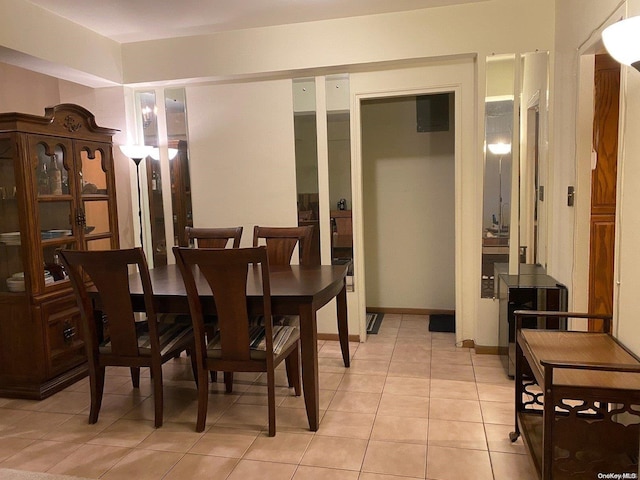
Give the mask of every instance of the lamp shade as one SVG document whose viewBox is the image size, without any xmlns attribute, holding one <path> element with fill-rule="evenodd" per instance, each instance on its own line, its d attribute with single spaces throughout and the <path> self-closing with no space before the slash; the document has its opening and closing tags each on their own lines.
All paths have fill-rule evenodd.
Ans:
<svg viewBox="0 0 640 480">
<path fill-rule="evenodd" d="M 510 153 L 511 151 L 511 144 L 509 143 L 495 143 L 491 144 L 488 144 L 488 148 L 491 153 L 495 155 L 505 155 Z"/>
<path fill-rule="evenodd" d="M 120 149 L 124 155 L 128 157 L 138 164 L 143 159 L 150 155 L 152 151 L 152 147 L 144 145 L 120 145 Z"/>
<path fill-rule="evenodd" d="M 160 158 L 160 149 L 156 147 L 154 147 L 150 153 L 149 155 L 155 160 L 159 160 Z M 169 160 L 171 160 L 175 157 L 178 152 L 178 149 L 174 148 L 168 148 L 168 156 Z"/>
<path fill-rule="evenodd" d="M 622 20 L 607 27 L 602 33 L 602 40 L 609 54 L 618 62 L 625 65 L 631 66 L 640 71 L 640 15 Z"/>
</svg>

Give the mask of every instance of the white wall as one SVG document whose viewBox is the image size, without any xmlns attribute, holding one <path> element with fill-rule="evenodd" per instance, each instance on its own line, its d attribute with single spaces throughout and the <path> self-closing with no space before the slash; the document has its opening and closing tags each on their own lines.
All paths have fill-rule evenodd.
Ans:
<svg viewBox="0 0 640 480">
<path fill-rule="evenodd" d="M 453 103 L 450 117 L 451 129 L 445 132 L 416 132 L 416 96 L 364 101 L 361 109 L 364 232 L 366 283 L 366 306 L 380 308 L 455 309 L 455 221 L 455 209 Z"/>
<path fill-rule="evenodd" d="M 589 55 L 602 48 L 598 35 L 603 26 L 616 20 L 622 15 L 632 16 L 640 14 L 640 0 L 629 0 L 621 4 L 616 0 L 568 0 L 557 3 L 556 79 L 553 91 L 554 111 L 551 145 L 555 184 L 554 193 L 554 215 L 551 235 L 557 245 L 551 253 L 550 264 L 554 270 L 553 275 L 561 281 L 572 284 L 580 292 L 570 292 L 574 305 L 569 308 L 586 309 L 586 291 L 588 284 L 583 265 L 588 264 L 588 240 L 575 232 L 584 232 L 589 218 L 582 212 L 588 211 L 589 187 L 584 181 L 578 190 L 575 210 L 566 206 L 566 188 L 589 171 L 590 159 L 584 157 L 585 145 L 579 145 L 580 156 L 576 155 L 575 134 L 581 127 L 578 121 L 580 115 L 589 114 L 589 105 L 582 105 L 578 111 L 578 93 L 583 82 L 593 82 L 592 71 L 583 67 L 584 77 L 579 76 L 580 69 L 577 52 Z M 621 120 L 619 137 L 617 218 L 616 231 L 616 257 L 614 304 L 615 331 L 622 342 L 632 349 L 636 354 L 640 354 L 640 324 L 636 319 L 640 309 L 640 271 L 637 267 L 640 257 L 637 247 L 640 242 L 640 190 L 637 185 L 640 174 L 640 137 L 637 133 L 637 120 L 640 116 L 640 72 L 623 67 L 621 89 Z M 589 142 L 587 135 L 582 135 L 583 142 Z M 574 301 L 578 293 L 579 303 Z"/>
</svg>

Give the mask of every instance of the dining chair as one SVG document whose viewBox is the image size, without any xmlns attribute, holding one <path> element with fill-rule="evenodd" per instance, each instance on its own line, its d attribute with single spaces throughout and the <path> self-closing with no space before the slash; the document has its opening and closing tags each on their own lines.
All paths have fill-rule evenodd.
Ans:
<svg viewBox="0 0 640 480">
<path fill-rule="evenodd" d="M 105 367 L 110 366 L 130 366 L 133 388 L 139 388 L 140 367 L 150 367 L 155 409 L 155 428 L 163 424 L 163 395 L 162 364 L 186 350 L 192 353 L 194 346 L 194 336 L 191 324 L 175 322 L 171 316 L 157 315 L 147 261 L 142 248 L 99 251 L 60 250 L 59 254 L 69 276 L 81 315 L 81 322 L 88 359 L 91 399 L 89 424 L 97 423 L 102 401 L 105 378 Z M 146 318 L 142 321 L 137 321 L 138 316 L 133 309 L 130 291 L 130 271 L 134 266 L 142 285 Z M 96 311 L 101 311 L 107 322 L 108 334 L 103 335 L 96 322 Z M 191 354 L 192 366 L 195 378 L 195 360 Z M 92 285 L 90 292 L 87 285 Z"/>
<path fill-rule="evenodd" d="M 193 239 L 195 247 L 202 248 L 226 248 L 230 240 L 232 240 L 232 248 L 239 248 L 240 242 L 243 231 L 243 226 L 234 227 L 210 228 L 196 228 L 187 226 L 185 229 L 186 242 L 188 246 Z"/>
<path fill-rule="evenodd" d="M 300 265 L 307 265 L 311 264 L 311 243 L 313 232 L 313 227 L 309 225 L 296 227 L 266 227 L 254 225 L 253 246 L 258 246 L 262 243 L 266 244 L 270 265 L 289 265 L 291 261 L 294 250 L 297 244 L 299 251 Z"/>
<path fill-rule="evenodd" d="M 249 248 L 231 249 L 193 249 L 174 246 L 173 252 L 184 281 L 195 335 L 195 352 L 198 392 L 198 407 L 196 431 L 201 432 L 205 427 L 208 398 L 208 380 L 207 371 L 242 372 L 267 372 L 269 436 L 274 436 L 276 432 L 275 403 L 275 369 L 284 359 L 288 377 L 297 397 L 301 394 L 300 349 L 299 327 L 290 326 L 274 326 L 272 320 L 269 268 L 266 246 Z M 265 320 L 261 326 L 250 323 L 247 293 L 247 287 L 250 270 L 260 268 L 262 300 L 262 312 Z M 218 321 L 218 331 L 212 339 L 206 339 L 200 291 L 208 289 L 213 293 Z M 205 282 L 197 283 L 196 278 L 204 278 Z"/>
</svg>

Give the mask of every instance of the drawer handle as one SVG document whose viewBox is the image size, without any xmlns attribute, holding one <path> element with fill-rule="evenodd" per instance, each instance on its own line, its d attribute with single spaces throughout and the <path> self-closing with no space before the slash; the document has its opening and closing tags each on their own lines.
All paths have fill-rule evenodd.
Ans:
<svg viewBox="0 0 640 480">
<path fill-rule="evenodd" d="M 62 333 L 63 334 L 63 338 L 65 343 L 71 343 L 73 339 L 77 332 L 76 328 L 72 325 L 67 323 L 64 326 Z"/>
</svg>

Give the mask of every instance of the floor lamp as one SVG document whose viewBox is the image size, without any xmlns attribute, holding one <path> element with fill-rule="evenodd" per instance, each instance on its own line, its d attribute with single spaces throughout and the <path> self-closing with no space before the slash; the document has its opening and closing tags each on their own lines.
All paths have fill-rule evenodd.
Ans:
<svg viewBox="0 0 640 480">
<path fill-rule="evenodd" d="M 138 210 L 140 233 L 140 246 L 144 251 L 143 240 L 143 228 L 141 204 L 141 191 L 140 182 L 139 165 L 143 159 L 150 155 L 152 148 L 151 146 L 139 145 L 120 145 L 120 148 L 123 154 L 131 159 L 135 163 L 136 167 L 137 190 L 138 198 Z"/>
</svg>

